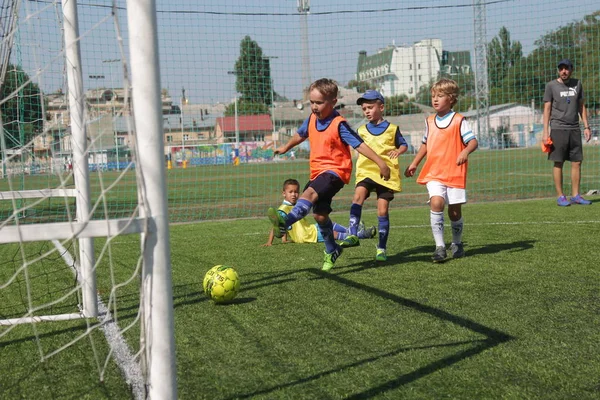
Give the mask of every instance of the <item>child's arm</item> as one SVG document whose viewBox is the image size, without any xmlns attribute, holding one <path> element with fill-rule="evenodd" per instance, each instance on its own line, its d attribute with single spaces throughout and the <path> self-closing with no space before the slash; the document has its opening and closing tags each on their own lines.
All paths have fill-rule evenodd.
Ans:
<svg viewBox="0 0 600 400">
<path fill-rule="evenodd" d="M 307 139 L 305 137 L 301 137 L 298 133 L 295 133 L 290 139 L 287 143 L 281 146 L 274 150 L 274 154 L 283 154 L 290 150 L 292 148 L 298 145 Z"/>
<path fill-rule="evenodd" d="M 359 153 L 368 158 L 374 162 L 379 166 L 381 178 L 382 176 L 385 181 L 389 180 L 390 176 L 390 169 L 384 160 L 380 157 L 367 145 L 363 141 L 359 146 L 355 148 Z"/>
<path fill-rule="evenodd" d="M 478 147 L 478 143 L 476 139 L 471 139 L 467 144 L 467 145 L 459 155 L 457 159 L 457 165 L 461 165 L 467 162 L 469 154 L 476 150 Z"/>
<path fill-rule="evenodd" d="M 396 128 L 396 132 L 394 141 L 395 143 L 395 149 L 391 150 L 387 155 L 392 159 L 396 159 L 397 158 L 408 150 L 408 144 L 398 128 Z"/>
<path fill-rule="evenodd" d="M 398 148 L 390 151 L 388 154 L 391 160 L 392 159 L 398 158 L 399 156 L 407 151 L 408 147 L 407 145 L 403 145 Z"/>
<path fill-rule="evenodd" d="M 272 227 L 269 233 L 269 237 L 267 243 L 263 244 L 262 247 L 267 247 L 272 245 L 274 238 L 274 231 Z"/>
<path fill-rule="evenodd" d="M 423 143 L 420 147 L 412 162 L 406 169 L 404 173 L 405 177 L 410 177 L 414 176 L 418 166 L 425 156 L 426 156 L 427 152 L 427 147 L 426 143 Z"/>
</svg>

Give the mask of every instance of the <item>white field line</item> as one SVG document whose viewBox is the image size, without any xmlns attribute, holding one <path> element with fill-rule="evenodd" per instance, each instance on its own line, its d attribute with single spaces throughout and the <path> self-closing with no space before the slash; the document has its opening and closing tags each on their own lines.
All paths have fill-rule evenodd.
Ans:
<svg viewBox="0 0 600 400">
<path fill-rule="evenodd" d="M 465 222 L 466 225 L 471 226 L 500 226 L 504 225 L 508 226 L 523 225 L 572 225 L 595 224 L 599 224 L 600 220 L 584 220 L 582 221 L 532 221 L 528 222 L 518 221 L 494 222 L 477 223 Z M 400 229 L 403 228 L 430 228 L 430 224 L 420 224 L 418 225 L 391 225 L 390 228 Z M 261 232 L 247 232 L 243 234 L 247 236 L 262 235 L 268 236 L 268 228 Z"/>
<path fill-rule="evenodd" d="M 140 400 L 146 398 L 144 379 L 139 365 L 135 360 L 131 350 L 121 333 L 119 327 L 112 317 L 110 311 L 103 302 L 99 296 L 97 296 L 99 318 L 102 322 L 100 329 L 104 332 L 107 342 L 110 346 L 116 362 L 132 391 L 135 399 Z M 80 279 L 80 274 L 77 274 L 77 269 L 75 261 L 67 249 L 57 240 L 52 241 L 67 265 L 73 269 L 73 273 Z"/>
</svg>

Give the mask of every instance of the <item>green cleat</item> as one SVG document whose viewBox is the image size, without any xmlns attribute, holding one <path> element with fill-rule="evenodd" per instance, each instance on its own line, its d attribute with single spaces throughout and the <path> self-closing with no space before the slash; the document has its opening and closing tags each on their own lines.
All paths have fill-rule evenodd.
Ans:
<svg viewBox="0 0 600 400">
<path fill-rule="evenodd" d="M 330 254 L 325 252 L 324 258 L 324 262 L 322 268 L 323 271 L 328 271 L 332 269 L 334 265 L 334 264 L 338 258 L 342 253 L 343 249 L 339 246 L 334 252 Z"/>
<path fill-rule="evenodd" d="M 360 241 L 357 235 L 348 235 L 345 239 L 340 242 L 339 245 L 343 248 L 353 247 L 358 246 L 360 245 Z"/>
<path fill-rule="evenodd" d="M 267 215 L 269 220 L 273 226 L 274 236 L 280 239 L 286 232 L 285 226 L 285 222 L 282 217 L 276 209 L 270 207 L 267 212 Z"/>
<path fill-rule="evenodd" d="M 375 256 L 376 261 L 383 262 L 387 261 L 387 259 L 386 250 L 384 249 L 377 248 L 376 257 Z"/>
<path fill-rule="evenodd" d="M 371 227 L 366 228 L 361 232 L 360 230 L 358 233 L 359 237 L 370 238 L 368 239 L 375 237 L 377 233 L 377 229 L 375 226 L 371 226 Z"/>
<path fill-rule="evenodd" d="M 377 233 L 377 229 L 375 226 L 365 227 L 365 224 L 361 221 L 360 220 L 358 227 L 357 235 L 359 239 L 363 238 L 368 239 L 375 237 Z"/>
</svg>

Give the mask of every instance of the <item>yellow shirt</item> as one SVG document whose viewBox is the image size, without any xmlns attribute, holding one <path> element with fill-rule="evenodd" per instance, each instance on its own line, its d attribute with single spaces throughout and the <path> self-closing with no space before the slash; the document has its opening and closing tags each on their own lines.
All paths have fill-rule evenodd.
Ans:
<svg viewBox="0 0 600 400">
<path fill-rule="evenodd" d="M 302 219 L 293 224 L 289 227 L 287 232 L 289 239 L 296 243 L 317 243 L 318 237 L 317 231 L 317 227 L 315 223 L 310 223 L 306 218 L 302 218 Z M 287 215 L 294 207 L 291 203 L 284 201 L 278 210 L 283 213 Z"/>
<path fill-rule="evenodd" d="M 365 124 L 358 129 L 358 134 L 370 148 L 384 160 L 390 169 L 390 179 L 387 181 L 380 177 L 380 170 L 377 164 L 361 154 L 358 157 L 356 168 L 356 182 L 358 183 L 368 177 L 375 182 L 396 192 L 401 191 L 401 182 L 398 158 L 392 159 L 388 156 L 389 152 L 396 149 L 395 138 L 398 127 L 390 123 L 386 130 L 379 135 L 374 135 L 370 133 Z"/>
</svg>

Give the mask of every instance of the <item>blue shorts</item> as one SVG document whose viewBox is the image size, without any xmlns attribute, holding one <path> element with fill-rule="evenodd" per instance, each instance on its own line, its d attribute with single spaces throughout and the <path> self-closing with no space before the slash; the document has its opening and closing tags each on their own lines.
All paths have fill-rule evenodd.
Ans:
<svg viewBox="0 0 600 400">
<path fill-rule="evenodd" d="M 331 205 L 333 197 L 342 189 L 345 184 L 340 177 L 333 173 L 325 172 L 319 175 L 313 180 L 308 182 L 305 187 L 304 190 L 311 188 L 317 193 L 318 197 L 317 201 L 313 205 L 313 213 L 322 215 L 324 214 L 329 215 L 332 210 Z"/>
</svg>

